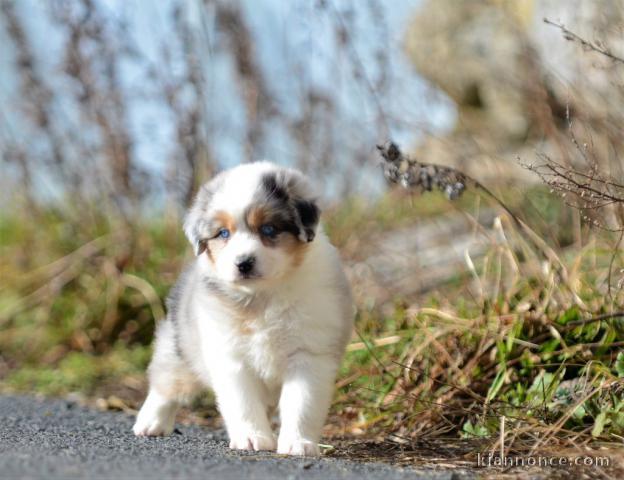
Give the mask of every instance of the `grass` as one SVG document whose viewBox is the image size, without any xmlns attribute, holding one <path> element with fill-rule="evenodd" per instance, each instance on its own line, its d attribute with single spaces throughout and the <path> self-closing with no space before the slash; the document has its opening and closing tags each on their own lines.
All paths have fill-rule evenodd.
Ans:
<svg viewBox="0 0 624 480">
<path fill-rule="evenodd" d="M 389 303 L 379 304 L 360 297 L 355 337 L 340 372 L 329 433 L 333 435 L 363 435 L 379 439 L 398 438 L 407 443 L 442 437 L 483 439 L 491 449 L 500 441 L 502 417 L 507 422 L 502 442 L 508 452 L 526 452 L 544 447 L 605 444 L 624 441 L 624 292 L 621 286 L 624 263 L 621 252 L 613 254 L 614 239 L 609 234 L 574 228 L 573 213 L 541 188 L 522 195 L 507 189 L 507 199 L 553 250 L 556 256 L 547 257 L 505 217 L 497 222 L 485 256 L 460 272 L 454 280 L 422 297 L 406 298 L 399 291 Z M 76 391 L 88 397 L 115 395 L 133 407 L 141 400 L 145 389 L 144 375 L 156 318 L 163 316 L 163 299 L 190 251 L 176 219 L 119 221 L 90 209 L 87 221 L 69 222 L 72 212 L 47 209 L 25 222 L 21 215 L 5 213 L 0 222 L 3 285 L 0 289 L 0 390 L 61 395 Z M 470 214 L 483 207 L 469 192 L 456 204 L 450 204 L 440 194 L 418 197 L 390 194 L 374 205 L 356 199 L 326 213 L 325 227 L 346 258 L 355 258 L 366 237 L 413 224 L 415 220 L 461 210 Z"/>
<path fill-rule="evenodd" d="M 102 395 L 107 396 L 115 388 L 115 384 L 140 383 L 148 364 L 151 354 L 151 348 L 139 345 L 131 347 L 118 343 L 105 355 L 98 356 L 74 351 L 68 353 L 57 362 L 50 364 L 36 365 L 28 364 L 14 370 L 5 379 L 5 388 L 26 392 L 36 392 L 50 396 L 57 396 L 64 395 L 70 392 L 78 392 L 94 396 Z"/>
</svg>

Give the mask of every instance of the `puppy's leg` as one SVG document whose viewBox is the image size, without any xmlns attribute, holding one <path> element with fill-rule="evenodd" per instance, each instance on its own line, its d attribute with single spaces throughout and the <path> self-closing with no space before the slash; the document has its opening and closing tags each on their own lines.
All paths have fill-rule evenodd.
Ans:
<svg viewBox="0 0 624 480">
<path fill-rule="evenodd" d="M 242 450 L 275 450 L 276 442 L 268 418 L 268 393 L 264 383 L 245 367 L 239 364 L 226 366 L 222 365 L 218 372 L 214 373 L 211 379 L 212 386 L 215 392 L 220 412 L 224 419 L 230 440 L 230 448 Z"/>
<path fill-rule="evenodd" d="M 189 369 L 176 351 L 171 322 L 165 320 L 159 328 L 153 357 L 148 370 L 149 381 L 150 385 L 148 395 L 140 410 L 133 428 L 135 435 L 140 436 L 153 436 L 168 435 L 173 431 L 176 413 L 180 404 L 189 400 L 200 390 L 201 384 Z"/>
<path fill-rule="evenodd" d="M 133 428 L 135 435 L 140 436 L 155 436 L 168 435 L 173 431 L 176 413 L 178 408 L 177 402 L 169 396 L 160 394 L 156 389 L 151 388 L 143 405 L 140 410 Z"/>
<path fill-rule="evenodd" d="M 313 355 L 306 352 L 299 352 L 289 359 L 289 365 L 284 380 L 279 404 L 281 423 L 277 452 L 283 454 L 314 456 L 320 455 L 318 444 L 332 396 L 334 381 L 338 365 L 337 358 L 329 356 Z"/>
</svg>

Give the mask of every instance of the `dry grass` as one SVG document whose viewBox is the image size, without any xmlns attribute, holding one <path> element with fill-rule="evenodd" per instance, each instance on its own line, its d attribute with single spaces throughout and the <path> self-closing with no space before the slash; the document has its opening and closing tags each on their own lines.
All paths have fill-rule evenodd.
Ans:
<svg viewBox="0 0 624 480">
<path fill-rule="evenodd" d="M 544 254 L 544 242 L 526 236 L 527 225 L 504 216 L 495 219 L 486 255 L 477 263 L 467 253 L 465 271 L 471 276 L 461 284 L 439 290 L 429 298 L 401 299 L 399 294 L 390 313 L 387 308 L 361 309 L 357 325 L 360 340 L 351 344 L 335 408 L 340 428 L 332 432 L 337 435 L 373 436 L 376 440 L 347 447 L 345 455 L 374 456 L 416 466 L 451 464 L 458 468 L 476 464 L 476 453 L 521 457 L 573 452 L 577 455 L 606 455 L 613 459 L 607 477 L 618 470 L 624 436 L 624 292 L 622 288 L 623 251 L 613 249 L 617 235 L 591 234 L 583 248 L 573 245 Z M 430 447 L 438 454 L 427 455 L 425 444 L 436 445 L 440 442 L 457 454 L 449 454 L 446 448 Z M 572 471 L 591 477 L 591 469 L 567 468 L 561 474 Z"/>
<path fill-rule="evenodd" d="M 612 233 L 590 234 L 581 248 L 573 244 L 553 250 L 557 257 L 547 259 L 509 218 L 501 215 L 484 237 L 488 247 L 482 259 L 467 259 L 459 280 L 418 297 L 404 297 L 398 290 L 391 301 L 374 304 L 361 297 L 355 337 L 347 352 L 327 432 L 336 454 L 420 466 L 451 464 L 461 469 L 474 460 L 470 454 L 500 451 L 501 417 L 506 419 L 503 443 L 505 455 L 568 450 L 590 452 L 598 448 L 621 447 L 624 431 L 624 330 L 621 250 L 613 258 Z M 186 243 L 175 221 L 137 223 L 133 230 L 102 217 L 82 229 L 73 229 L 52 214 L 29 224 L 8 217 L 3 220 L 2 274 L 11 279 L 0 291 L 2 389 L 61 395 L 76 392 L 98 401 L 100 407 L 133 411 L 145 390 L 144 374 L 155 319 L 162 315 L 162 300 L 181 266 Z M 372 208 L 356 202 L 327 214 L 328 232 L 342 248 L 347 260 L 363 248 L 362 240 L 413 222 L 414 216 L 433 215 L 451 207 L 441 196 L 408 198 L 391 195 Z M 200 416 L 186 416 L 189 422 L 217 414 L 210 400 L 197 405 Z M 469 195 L 459 204 L 469 210 Z M 568 235 L 562 223 L 561 235 Z"/>
</svg>

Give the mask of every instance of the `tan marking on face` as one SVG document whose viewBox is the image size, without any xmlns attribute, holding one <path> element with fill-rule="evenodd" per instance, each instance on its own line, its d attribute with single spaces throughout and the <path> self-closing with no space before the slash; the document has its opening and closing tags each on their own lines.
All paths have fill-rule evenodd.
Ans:
<svg viewBox="0 0 624 480">
<path fill-rule="evenodd" d="M 207 243 L 207 247 L 206 251 L 210 261 L 214 264 L 216 263 L 216 260 L 221 251 L 225 248 L 226 244 L 226 240 L 219 238 L 212 238 Z"/>
<path fill-rule="evenodd" d="M 284 249 L 291 257 L 293 266 L 296 267 L 300 266 L 304 258 L 309 246 L 309 244 L 300 240 L 292 234 L 282 234 L 278 236 L 276 245 L 280 248 Z"/>
<path fill-rule="evenodd" d="M 275 239 L 267 238 L 259 233 L 260 227 L 266 223 L 271 224 L 270 212 L 261 207 L 255 207 L 249 211 L 246 220 L 249 228 L 259 236 L 264 246 L 283 249 L 293 258 L 292 263 L 294 267 L 299 266 L 302 262 L 308 248 L 308 244 L 300 241 L 297 237 L 290 233 L 286 232 L 279 232 Z"/>
<path fill-rule="evenodd" d="M 208 240 L 206 243 L 206 252 L 211 262 L 214 264 L 219 254 L 227 244 L 227 240 L 217 237 Z M 219 211 L 214 214 L 214 221 L 217 226 L 217 230 L 221 228 L 227 228 L 232 236 L 236 230 L 236 224 L 234 218 L 226 212 Z"/>
<path fill-rule="evenodd" d="M 234 219 L 231 215 L 226 212 L 222 211 L 217 211 L 214 216 L 214 222 L 221 228 L 225 228 L 229 230 L 233 234 L 236 230 L 236 223 Z"/>
<path fill-rule="evenodd" d="M 205 251 L 210 261 L 214 264 L 215 262 L 215 258 L 214 258 L 212 249 L 210 243 L 210 241 L 206 241 Z"/>
<path fill-rule="evenodd" d="M 273 239 L 264 236 L 260 234 L 260 227 L 267 223 L 271 224 L 269 212 L 264 207 L 254 207 L 247 214 L 246 222 L 250 230 L 259 237 L 265 247 L 275 247 L 277 244 L 277 238 Z"/>
<path fill-rule="evenodd" d="M 266 222 L 267 218 L 267 213 L 265 209 L 261 207 L 253 207 L 247 214 L 246 222 L 250 229 L 255 232 L 258 232 L 261 226 Z"/>
</svg>

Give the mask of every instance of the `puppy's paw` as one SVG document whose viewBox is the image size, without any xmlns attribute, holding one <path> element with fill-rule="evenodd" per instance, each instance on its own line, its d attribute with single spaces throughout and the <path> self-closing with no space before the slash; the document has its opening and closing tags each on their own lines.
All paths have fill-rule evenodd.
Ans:
<svg viewBox="0 0 624 480">
<path fill-rule="evenodd" d="M 275 439 L 271 434 L 270 436 L 257 434 L 243 434 L 231 438 L 229 446 L 231 449 L 240 450 L 250 450 L 257 451 L 270 450 L 272 451 L 276 449 L 276 443 Z"/>
<path fill-rule="evenodd" d="M 318 444 L 314 442 L 304 439 L 298 438 L 291 440 L 280 440 L 278 443 L 277 453 L 280 454 L 303 456 L 319 456 L 320 452 Z"/>
<path fill-rule="evenodd" d="M 133 431 L 136 436 L 166 436 L 172 433 L 174 426 L 174 418 L 170 418 L 160 417 L 156 415 L 141 415 L 140 412 L 133 427 Z"/>
</svg>

